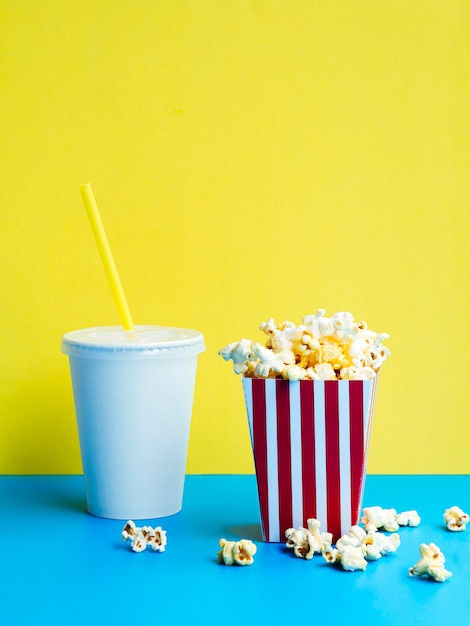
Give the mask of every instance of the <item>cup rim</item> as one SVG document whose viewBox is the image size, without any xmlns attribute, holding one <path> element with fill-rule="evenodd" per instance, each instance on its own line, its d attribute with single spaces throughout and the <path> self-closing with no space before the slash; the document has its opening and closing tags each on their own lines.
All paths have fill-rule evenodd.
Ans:
<svg viewBox="0 0 470 626">
<path fill-rule="evenodd" d="M 75 330 L 65 333 L 62 338 L 62 352 L 67 355 L 73 357 L 106 358 L 115 358 L 119 356 L 123 358 L 139 358 L 147 356 L 165 358 L 198 354 L 206 349 L 202 332 L 187 328 L 150 325 L 136 325 L 133 331 L 126 331 L 120 326 L 99 326 Z M 108 338 L 103 338 L 102 333 L 108 334 Z"/>
</svg>

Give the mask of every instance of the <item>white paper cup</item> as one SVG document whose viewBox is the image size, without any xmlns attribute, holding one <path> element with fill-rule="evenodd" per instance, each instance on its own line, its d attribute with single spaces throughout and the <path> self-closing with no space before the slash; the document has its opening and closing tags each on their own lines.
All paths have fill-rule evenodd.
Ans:
<svg viewBox="0 0 470 626">
<path fill-rule="evenodd" d="M 205 350 L 203 335 L 198 331 L 181 328 L 154 326 L 136 326 L 133 333 L 116 326 L 91 328 L 69 332 L 62 337 L 62 350 L 69 358 L 88 509 L 91 514 L 112 519 L 145 519 L 169 516 L 181 511 L 198 355 Z"/>
<path fill-rule="evenodd" d="M 304 380 L 297 382 L 279 379 L 242 378 L 255 463 L 263 539 L 268 542 L 285 542 L 285 530 L 289 528 L 307 527 L 308 518 L 317 518 L 321 524 L 321 531 L 331 532 L 335 540 L 349 531 L 351 526 L 358 523 L 361 507 L 378 377 L 371 381 L 318 381 Z"/>
</svg>

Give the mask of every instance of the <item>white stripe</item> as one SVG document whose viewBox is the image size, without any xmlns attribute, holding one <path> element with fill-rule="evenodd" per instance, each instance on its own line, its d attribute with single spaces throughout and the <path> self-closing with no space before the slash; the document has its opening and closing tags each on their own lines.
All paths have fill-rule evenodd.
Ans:
<svg viewBox="0 0 470 626">
<path fill-rule="evenodd" d="M 300 382 L 289 382 L 290 402 L 290 427 L 291 449 L 292 497 L 292 511 L 293 527 L 296 528 L 303 526 L 302 476 L 302 453 L 301 430 Z"/>
<path fill-rule="evenodd" d="M 348 532 L 351 525 L 351 494 L 350 441 L 349 402 L 349 381 L 338 381 L 339 426 L 340 477 L 340 496 L 341 526 L 344 533 Z"/>
<path fill-rule="evenodd" d="M 252 378 L 247 379 L 243 378 L 242 381 L 244 393 L 247 414 L 249 427 L 250 437 L 251 441 L 252 449 L 254 449 L 253 424 L 253 410 L 252 387 Z"/>
<path fill-rule="evenodd" d="M 278 466 L 277 439 L 276 397 L 276 382 L 274 379 L 266 380 L 266 427 L 267 449 L 267 470 L 268 494 L 269 541 L 280 541 L 279 519 Z"/>
<path fill-rule="evenodd" d="M 375 386 L 371 380 L 363 381 L 363 402 L 364 412 L 363 416 L 364 430 L 364 446 L 365 460 L 367 460 L 368 453 L 371 435 L 371 431 L 374 405 L 374 390 Z"/>
<path fill-rule="evenodd" d="M 315 460 L 316 482 L 316 516 L 320 521 L 322 530 L 327 532 L 327 504 L 326 495 L 327 491 L 326 486 L 326 447 L 325 414 L 324 381 L 314 381 L 314 401 L 315 423 Z"/>
<path fill-rule="evenodd" d="M 373 393 L 374 385 L 373 381 L 367 380 L 363 380 L 363 415 L 364 449 L 364 464 L 363 473 L 364 473 L 360 495 L 359 517 L 362 513 L 363 498 L 365 487 L 368 455 L 371 431 L 373 412 Z"/>
</svg>

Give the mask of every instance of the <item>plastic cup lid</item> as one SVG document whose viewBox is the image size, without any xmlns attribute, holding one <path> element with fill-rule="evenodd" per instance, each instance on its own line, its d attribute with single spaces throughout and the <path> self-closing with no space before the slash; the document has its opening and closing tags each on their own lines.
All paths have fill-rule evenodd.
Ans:
<svg viewBox="0 0 470 626">
<path fill-rule="evenodd" d="M 66 333 L 62 338 L 62 352 L 70 356 L 96 358 L 140 358 L 145 357 L 160 358 L 166 358 L 188 356 L 197 354 L 205 350 L 204 336 L 201 332 L 186 328 L 168 327 L 148 325 L 136 325 L 134 331 L 126 331 L 120 326 L 103 326 L 77 330 Z"/>
</svg>

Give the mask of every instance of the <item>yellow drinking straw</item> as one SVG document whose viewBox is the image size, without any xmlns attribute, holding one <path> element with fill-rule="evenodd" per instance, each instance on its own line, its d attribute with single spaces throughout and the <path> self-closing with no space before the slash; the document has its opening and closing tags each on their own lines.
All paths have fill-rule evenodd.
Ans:
<svg viewBox="0 0 470 626">
<path fill-rule="evenodd" d="M 93 193 L 90 183 L 80 185 L 80 191 L 94 235 L 99 251 L 119 314 L 123 328 L 127 331 L 133 331 L 134 327 L 123 289 L 119 277 L 113 258 L 112 254 Z"/>
</svg>

